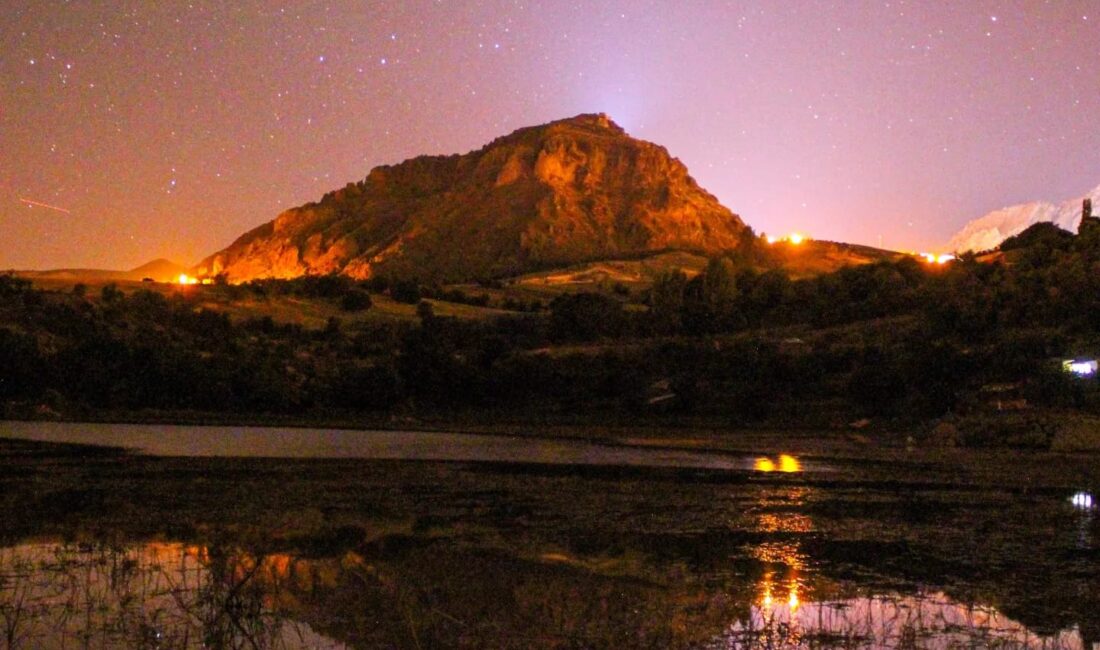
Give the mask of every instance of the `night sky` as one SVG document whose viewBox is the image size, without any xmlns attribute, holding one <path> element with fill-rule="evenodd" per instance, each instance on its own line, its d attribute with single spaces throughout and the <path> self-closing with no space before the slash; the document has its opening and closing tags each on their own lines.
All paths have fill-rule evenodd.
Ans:
<svg viewBox="0 0 1100 650">
<path fill-rule="evenodd" d="M 560 1 L 379 2 L 123 1 L 32 2 L 13 0 L 0 22 L 0 268 L 132 267 L 159 256 L 190 264 L 278 213 L 366 175 L 371 167 L 423 154 L 466 152 L 519 127 L 588 112 L 606 112 L 632 135 L 664 145 L 687 165 L 695 178 L 759 232 L 806 231 L 816 237 L 909 249 L 933 249 L 969 219 L 1014 202 L 1077 197 L 1100 183 L 1100 1 L 1018 2 L 694 1 L 581 3 Z"/>
</svg>

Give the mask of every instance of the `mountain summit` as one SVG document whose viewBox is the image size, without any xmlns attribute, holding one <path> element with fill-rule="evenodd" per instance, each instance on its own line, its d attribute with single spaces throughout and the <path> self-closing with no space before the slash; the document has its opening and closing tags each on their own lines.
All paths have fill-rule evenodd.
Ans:
<svg viewBox="0 0 1100 650">
<path fill-rule="evenodd" d="M 989 250 L 997 247 L 1006 239 L 1023 231 L 1034 224 L 1042 222 L 1050 222 L 1065 230 L 1077 232 L 1082 216 L 1082 203 L 1084 199 L 1091 199 L 1094 205 L 1100 205 L 1100 187 L 1097 188 L 1082 197 L 1074 198 L 1057 205 L 1043 201 L 1027 203 L 1003 208 L 989 213 L 968 223 L 952 237 L 948 244 L 948 249 L 956 252 L 979 251 Z"/>
<path fill-rule="evenodd" d="M 203 260 L 194 270 L 200 277 L 226 273 L 230 281 L 338 272 L 361 279 L 377 275 L 444 281 L 459 281 L 511 275 L 592 260 L 620 258 L 673 249 L 713 253 L 738 247 L 752 230 L 694 181 L 684 165 L 660 146 L 632 138 L 604 114 L 588 114 L 518 130 L 465 155 L 419 156 L 396 165 L 375 167 L 364 180 L 325 195 L 320 201 L 289 210 L 242 236 L 225 249 Z"/>
</svg>

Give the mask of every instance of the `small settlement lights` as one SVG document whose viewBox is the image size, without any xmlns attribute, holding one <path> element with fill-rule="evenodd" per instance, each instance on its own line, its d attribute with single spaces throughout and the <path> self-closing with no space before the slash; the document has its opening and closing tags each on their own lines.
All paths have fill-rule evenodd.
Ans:
<svg viewBox="0 0 1100 650">
<path fill-rule="evenodd" d="M 184 274 L 180 274 L 176 280 L 176 284 L 183 285 L 193 285 L 197 284 L 208 285 L 213 284 L 213 280 L 210 278 L 204 278 L 200 280 L 197 278 Z"/>
<path fill-rule="evenodd" d="M 1071 498 L 1071 502 L 1074 507 L 1083 510 L 1092 510 L 1094 507 L 1094 499 L 1093 495 L 1087 492 L 1076 492 Z"/>
<path fill-rule="evenodd" d="M 1098 364 L 1097 360 L 1070 359 L 1063 361 L 1063 370 L 1068 373 L 1084 378 L 1096 376 L 1098 369 Z"/>
</svg>

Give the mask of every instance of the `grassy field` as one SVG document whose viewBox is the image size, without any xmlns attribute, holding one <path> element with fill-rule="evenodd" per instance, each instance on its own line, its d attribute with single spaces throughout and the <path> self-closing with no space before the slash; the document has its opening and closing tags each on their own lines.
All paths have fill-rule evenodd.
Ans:
<svg viewBox="0 0 1100 650">
<path fill-rule="evenodd" d="M 645 308 L 637 302 L 660 275 L 669 271 L 680 271 L 690 278 L 700 273 L 707 265 L 707 258 L 690 252 L 672 251 L 637 259 L 599 261 L 523 275 L 486 286 L 463 284 L 445 286 L 443 290 L 459 290 L 471 297 L 486 296 L 490 300 L 487 307 L 429 299 L 437 315 L 476 320 L 518 312 L 503 308 L 509 301 L 514 305 L 540 303 L 545 307 L 560 294 L 587 291 L 620 294 L 630 308 Z M 58 272 L 24 274 L 39 288 L 56 291 L 70 291 L 77 284 L 86 285 L 89 295 L 96 296 L 107 284 L 114 284 L 123 291 L 152 290 L 168 296 L 183 295 L 196 297 L 204 307 L 227 313 L 232 319 L 269 318 L 281 323 L 296 323 L 308 328 L 322 328 L 333 316 L 348 324 L 392 320 L 407 321 L 416 320 L 416 306 L 397 302 L 382 294 L 371 294 L 373 308 L 364 312 L 347 313 L 330 301 L 292 296 L 261 296 L 231 287 L 203 285 L 181 285 L 165 282 L 144 282 L 120 278 L 120 272 L 76 269 Z M 768 254 L 795 278 L 812 276 L 833 271 L 844 266 L 864 264 L 884 259 L 896 259 L 900 254 L 861 246 L 822 241 L 808 241 L 798 247 L 781 243 L 769 248 Z"/>
<path fill-rule="evenodd" d="M 77 283 L 85 285 L 89 296 L 97 297 L 105 285 L 113 284 L 126 294 L 142 290 L 154 291 L 168 297 L 184 296 L 196 299 L 198 306 L 228 314 L 235 321 L 268 317 L 279 323 L 295 323 L 311 329 L 323 328 L 330 318 L 337 318 L 346 324 L 383 321 L 417 321 L 416 305 L 397 302 L 384 294 L 371 294 L 372 308 L 358 312 L 345 311 L 332 301 L 316 298 L 277 295 L 261 296 L 233 287 L 206 285 L 183 285 L 166 283 L 106 280 L 92 276 L 69 279 L 35 279 L 35 287 L 53 291 L 70 292 Z M 437 315 L 465 319 L 480 319 L 512 313 L 507 310 L 427 299 Z M 526 292 L 508 291 L 495 291 L 498 296 L 508 295 L 527 296 Z M 484 290 L 480 293 L 495 293 L 490 290 Z"/>
</svg>

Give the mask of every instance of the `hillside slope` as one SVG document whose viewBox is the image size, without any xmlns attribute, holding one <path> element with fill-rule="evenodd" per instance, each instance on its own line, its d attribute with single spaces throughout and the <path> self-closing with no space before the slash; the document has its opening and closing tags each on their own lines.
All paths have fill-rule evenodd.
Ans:
<svg viewBox="0 0 1100 650">
<path fill-rule="evenodd" d="M 45 280 L 72 282 L 140 281 L 146 278 L 159 282 L 174 282 L 180 274 L 187 271 L 187 267 L 175 263 L 161 258 L 146 263 L 128 271 L 97 269 L 81 269 L 77 268 L 44 270 L 40 271 L 18 271 L 19 276 L 38 281 Z"/>
</svg>

